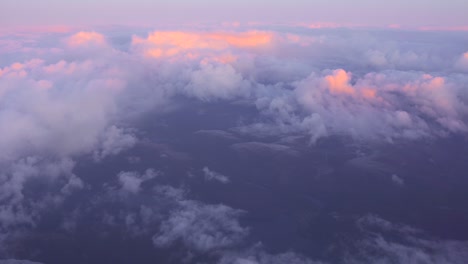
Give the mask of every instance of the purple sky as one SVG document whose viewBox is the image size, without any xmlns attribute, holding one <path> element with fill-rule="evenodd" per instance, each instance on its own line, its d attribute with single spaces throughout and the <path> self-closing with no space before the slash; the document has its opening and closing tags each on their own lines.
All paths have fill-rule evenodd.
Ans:
<svg viewBox="0 0 468 264">
<path fill-rule="evenodd" d="M 86 0 L 72 0 L 68 1 L 50 0 L 35 1 L 29 0 L 1 0 L 0 5 L 0 25 L 7 26 L 58 25 L 108 24 L 171 23 L 224 22 L 228 21 L 276 23 L 295 22 L 328 22 L 348 25 L 377 26 L 400 25 L 404 27 L 435 27 L 448 28 L 468 26 L 468 17 L 465 12 L 468 8 L 468 1 L 462 0 L 417 0 L 407 1 L 403 0 L 385 1 L 358 0 L 354 1 L 336 0 L 292 0 L 288 1 L 244 0 L 229 0 L 225 1 L 203 0 L 199 1 L 179 0 L 172 1 L 126 0 L 98 0 L 94 1 Z"/>
</svg>

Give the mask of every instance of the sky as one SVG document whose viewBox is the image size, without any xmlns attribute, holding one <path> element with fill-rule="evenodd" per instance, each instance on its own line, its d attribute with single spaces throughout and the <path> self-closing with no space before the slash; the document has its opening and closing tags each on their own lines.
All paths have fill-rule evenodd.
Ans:
<svg viewBox="0 0 468 264">
<path fill-rule="evenodd" d="M 387 1 L 358 0 L 354 1 L 338 0 L 309 0 L 276 1 L 256 0 L 251 1 L 241 0 L 214 1 L 210 0 L 193 1 L 185 0 L 166 1 L 132 0 L 121 0 L 113 1 L 109 0 L 85 1 L 72 0 L 68 1 L 50 0 L 35 1 L 31 0 L 1 0 L 0 5 L 0 26 L 62 25 L 105 24 L 138 24 L 220 22 L 253 22 L 276 23 L 321 22 L 336 23 L 349 25 L 372 26 L 400 25 L 407 27 L 460 27 L 468 25 L 468 17 L 465 12 L 468 8 L 468 2 L 463 0 L 432 0 L 428 1 L 420 0 L 407 1 L 403 0 Z"/>
</svg>

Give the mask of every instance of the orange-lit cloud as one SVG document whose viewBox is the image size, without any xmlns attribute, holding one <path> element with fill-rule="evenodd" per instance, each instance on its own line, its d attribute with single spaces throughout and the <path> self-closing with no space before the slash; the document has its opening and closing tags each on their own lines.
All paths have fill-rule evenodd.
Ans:
<svg viewBox="0 0 468 264">
<path fill-rule="evenodd" d="M 360 90 L 361 93 L 364 98 L 368 99 L 372 99 L 376 98 L 377 92 L 377 90 L 369 88 L 364 88 Z"/>
<path fill-rule="evenodd" d="M 345 94 L 351 94 L 355 93 L 355 91 L 351 85 L 350 86 L 349 82 L 351 78 L 351 74 L 341 69 L 339 69 L 334 71 L 332 75 L 329 75 L 325 77 L 325 81 L 327 86 L 330 91 L 330 92 L 338 94 L 342 93 Z"/>
<path fill-rule="evenodd" d="M 67 43 L 69 46 L 74 47 L 86 45 L 103 45 L 107 42 L 106 41 L 104 36 L 100 34 L 95 32 L 90 32 L 82 31 L 72 35 L 69 39 L 68 37 Z"/>
<path fill-rule="evenodd" d="M 214 33 L 200 32 L 168 31 L 157 31 L 150 34 L 146 39 L 134 36 L 132 40 L 132 46 L 143 50 L 143 54 L 149 57 L 157 58 L 164 57 L 183 56 L 186 58 L 197 58 L 201 57 L 200 53 L 203 52 L 205 57 L 213 56 L 215 61 L 224 62 L 228 63 L 234 61 L 233 56 L 228 54 L 217 54 L 231 48 L 254 48 L 265 47 L 271 44 L 274 37 L 274 33 L 259 31 L 253 31 L 237 33 L 229 32 L 218 32 Z"/>
<path fill-rule="evenodd" d="M 362 99 L 376 101 L 374 100 L 380 101 L 381 98 L 378 98 L 377 93 L 377 89 L 367 86 L 357 84 L 353 86 L 350 83 L 352 77 L 351 73 L 347 72 L 342 69 L 333 70 L 333 74 L 328 75 L 324 77 L 325 87 L 329 90 L 331 94 L 338 95 L 348 95 L 356 99 Z"/>
<path fill-rule="evenodd" d="M 242 48 L 265 46 L 271 43 L 273 38 L 273 34 L 269 32 L 255 31 L 248 31 L 250 32 L 238 33 L 218 33 L 208 34 L 208 38 L 212 38 L 212 39 L 227 43 L 232 46 Z"/>
</svg>

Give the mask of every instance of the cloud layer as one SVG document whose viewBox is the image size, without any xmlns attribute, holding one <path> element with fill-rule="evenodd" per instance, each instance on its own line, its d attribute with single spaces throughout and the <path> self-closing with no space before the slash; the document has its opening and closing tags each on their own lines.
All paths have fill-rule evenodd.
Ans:
<svg viewBox="0 0 468 264">
<path fill-rule="evenodd" d="M 400 41 L 393 31 L 336 30 L 332 24 L 324 29 L 296 27 L 268 28 L 203 29 L 161 30 L 144 33 L 140 30 L 115 30 L 37 33 L 0 35 L 0 250 L 5 250 L 9 242 L 24 231 L 36 228 L 49 210 L 62 210 L 76 193 L 90 191 L 93 202 L 85 201 L 63 221 L 62 228 L 71 232 L 79 226 L 80 213 L 99 212 L 100 225 L 122 228 L 135 237 L 149 235 L 154 247 L 160 249 L 182 246 L 197 256 L 213 255 L 221 263 L 316 263 L 296 252 L 271 254 L 260 244 L 247 243 L 251 229 L 239 220 L 247 213 L 224 204 L 202 202 L 167 183 L 156 183 L 163 173 L 152 169 L 142 171 L 137 169 L 142 157 L 130 156 L 126 159 L 135 169 L 119 169 L 108 178 L 91 179 L 89 175 L 77 175 L 77 170 L 86 171 L 86 166 L 106 169 L 107 163 L 135 148 L 150 145 L 157 149 L 163 147 L 150 143 L 154 136 L 147 128 L 154 125 L 158 133 L 164 133 L 165 122 L 153 124 L 157 119 L 191 103 L 200 105 L 197 115 L 202 115 L 206 104 L 240 109 L 238 120 L 230 122 L 230 131 L 218 130 L 217 124 L 207 124 L 197 120 L 181 120 L 198 124 L 199 134 L 213 135 L 236 142 L 229 147 L 240 155 L 265 155 L 280 160 L 301 155 L 290 144 L 306 138 L 303 148 L 312 147 L 328 137 L 340 136 L 352 142 L 388 144 L 465 136 L 468 131 L 468 56 L 465 36 L 440 32 L 409 32 L 406 41 Z M 378 235 L 370 235 L 363 248 L 379 245 L 379 250 L 386 250 L 380 263 L 426 261 L 430 263 L 457 262 L 465 253 L 453 256 L 452 247 L 466 248 L 464 243 L 417 238 L 407 227 L 403 230 L 409 237 L 403 246 Z M 236 184 L 235 175 L 219 173 L 202 164 L 197 170 L 204 178 L 203 184 L 223 187 Z M 362 225 L 378 224 L 386 229 L 396 227 L 377 218 L 368 217 L 360 221 Z M 407 184 L 406 179 L 394 174 L 391 180 L 401 188 Z M 170 147 L 166 147 L 159 157 L 171 160 Z M 228 117 L 219 112 L 219 123 Z M 173 151 L 174 156 L 186 157 Z"/>
</svg>

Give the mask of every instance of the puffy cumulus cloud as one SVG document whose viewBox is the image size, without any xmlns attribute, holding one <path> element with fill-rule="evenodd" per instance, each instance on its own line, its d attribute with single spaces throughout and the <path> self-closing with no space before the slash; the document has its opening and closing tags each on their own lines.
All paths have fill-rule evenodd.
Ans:
<svg viewBox="0 0 468 264">
<path fill-rule="evenodd" d="M 388 71 L 367 73 L 363 76 L 353 77 L 353 73 L 341 69 L 313 73 L 306 78 L 293 83 L 293 89 L 287 89 L 276 87 L 257 88 L 255 95 L 256 105 L 260 113 L 271 121 L 244 125 L 237 128 L 238 132 L 259 136 L 286 135 L 296 134 L 309 135 L 312 143 L 322 137 L 330 135 L 350 135 L 355 138 L 366 140 L 375 140 L 416 139 L 424 137 L 437 137 L 463 133 L 467 130 L 466 118 L 468 113 L 466 92 L 463 83 L 466 77 L 458 75 L 440 76 L 435 76 L 421 72 Z"/>
<path fill-rule="evenodd" d="M 351 75 L 342 70 L 336 70 L 324 76 L 313 74 L 306 79 L 298 83 L 295 91 L 299 104 L 312 113 L 319 115 L 330 133 L 344 133 L 363 138 L 373 138 L 382 136 L 388 139 L 395 138 L 418 138 L 426 136 L 439 136 L 449 133 L 460 133 L 467 130 L 465 120 L 468 109 L 461 89 L 462 85 L 459 80 L 433 76 L 425 74 L 396 72 L 376 73 L 370 73 L 361 78 L 353 80 L 354 84 L 351 84 Z"/>
<path fill-rule="evenodd" d="M 184 259 L 190 261 L 203 256 L 207 256 L 215 263 L 293 263 L 297 264 L 308 263 L 316 263 L 301 255 L 291 252 L 270 255 L 260 242 L 252 246 L 248 240 L 249 228 L 241 225 L 240 219 L 246 212 L 220 204 L 211 204 L 190 199 L 188 189 L 176 188 L 153 181 L 148 186 L 147 193 L 140 192 L 142 183 L 150 179 L 154 179 L 156 174 L 153 169 L 148 169 L 144 173 L 132 172 L 122 172 L 118 174 L 118 187 L 110 189 L 103 194 L 99 192 L 90 192 L 92 205 L 83 210 L 79 208 L 74 210 L 64 218 L 63 227 L 69 232 L 74 232 L 83 223 L 88 223 L 82 218 L 100 216 L 103 226 L 98 225 L 99 230 L 107 230 L 113 228 L 132 237 L 147 238 L 149 234 L 154 234 L 151 238 L 155 247 L 159 249 L 166 249 L 175 246 L 183 245 Z M 115 190 L 133 195 L 116 195 Z M 86 225 L 86 229 L 93 228 L 88 225 Z"/>
<path fill-rule="evenodd" d="M 16 204 L 22 202 L 25 197 L 24 196 L 23 191 L 25 183 L 32 178 L 41 176 L 45 176 L 50 180 L 54 180 L 60 176 L 68 176 L 75 177 L 71 172 L 75 164 L 71 159 L 63 159 L 56 161 L 52 161 L 42 160 L 37 157 L 27 157 L 14 163 L 6 170 L 1 175 L 3 184 L 0 188 L 2 189 L 2 194 L 0 197 L 2 200 L 7 201 L 12 204 Z"/>
<path fill-rule="evenodd" d="M 125 86 L 139 87 L 129 92 L 123 92 L 128 99 L 120 102 L 125 107 L 136 109 L 135 105 L 130 105 L 132 100 L 139 103 L 139 108 L 151 108 L 155 101 L 164 101 L 166 97 L 180 93 L 206 101 L 223 99 L 228 100 L 242 97 L 255 99 L 262 113 L 275 114 L 275 128 L 283 133 L 308 133 L 313 143 L 320 137 L 336 133 L 348 133 L 362 137 L 407 138 L 416 138 L 427 135 L 432 123 L 413 109 L 399 105 L 390 91 L 392 86 L 406 88 L 396 91 L 405 97 L 411 96 L 411 102 L 416 102 L 421 111 L 444 128 L 428 134 L 442 134 L 448 131 L 458 133 L 466 130 L 462 115 L 464 102 L 457 102 L 456 95 L 460 83 L 450 83 L 446 77 L 425 78 L 419 81 L 407 78 L 408 84 L 396 81 L 386 75 L 399 75 L 399 72 L 383 72 L 392 84 L 377 80 L 382 73 L 369 74 L 363 77 L 361 73 L 354 73 L 340 69 L 312 73 L 308 78 L 302 79 L 300 75 L 292 74 L 298 70 L 283 67 L 267 66 L 273 69 L 265 71 L 265 65 L 260 63 L 267 56 L 272 57 L 279 56 L 282 60 L 267 60 L 271 63 L 280 65 L 282 61 L 296 60 L 297 54 L 270 49 L 271 54 L 248 48 L 254 46 L 266 46 L 286 40 L 294 44 L 300 43 L 303 39 L 314 39 L 314 36 L 291 34 L 282 35 L 278 33 L 254 31 L 234 33 L 173 31 L 153 32 L 145 39 L 134 36 L 132 42 L 133 49 L 126 53 L 112 53 L 123 58 L 122 64 L 127 63 L 132 66 L 119 66 L 109 69 L 106 73 L 114 72 L 113 76 L 96 82 L 120 92 Z M 45 89 L 51 89 L 66 78 L 71 78 L 76 75 L 83 76 L 90 73 L 90 69 L 103 66 L 103 62 L 98 63 L 93 59 L 95 52 L 88 59 L 80 62 L 60 60 L 44 67 L 43 71 L 50 76 L 61 74 L 63 79 L 53 80 L 45 78 L 36 80 L 36 85 Z M 152 49 L 157 51 L 165 65 L 144 60 L 140 63 L 134 53 L 145 52 Z M 261 123 L 243 127 L 261 133 L 273 133 L 271 125 Z M 337 40 L 334 34 L 308 44 L 319 47 L 327 45 L 334 46 L 330 41 Z M 2 74 L 13 73 L 20 75 L 31 74 L 21 69 L 20 65 L 11 65 L 2 70 Z M 388 126 L 381 129 L 371 127 L 375 120 L 385 120 Z M 80 32 L 84 39 L 101 39 L 91 32 Z M 382 65 L 386 64 L 388 60 L 379 49 L 374 49 L 374 53 L 381 57 Z M 298 116 L 298 104 L 311 114 Z M 288 90 L 279 87 L 295 86 L 296 99 Z M 367 43 L 352 39 L 351 44 L 367 47 Z M 422 92 L 431 87 L 440 87 L 429 93 Z M 429 109 L 430 103 L 435 103 L 438 111 Z M 114 60 L 107 55 L 97 60 Z M 131 135 L 124 141 L 131 145 Z M 299 71 L 304 72 L 305 67 L 298 66 Z M 243 57 L 247 53 L 256 55 Z M 358 66 L 351 61 L 351 67 Z M 324 59 L 329 55 L 324 51 Z M 175 61 L 167 57 L 180 59 Z M 106 127 L 103 131 L 112 131 Z M 441 116 L 444 111 L 448 116 Z M 388 88 L 380 89 L 381 85 Z"/>
<path fill-rule="evenodd" d="M 0 70 L 0 101 L 4 107 L 0 108 L 0 159 L 13 161 L 18 158 L 47 152 L 57 156 L 93 153 L 96 160 L 120 153 L 135 144 L 137 139 L 132 131 L 118 125 L 125 118 L 134 117 L 168 101 L 180 94 L 206 101 L 244 99 L 254 102 L 261 114 L 274 121 L 243 125 L 238 131 L 255 133 L 259 135 L 278 134 L 307 134 L 313 143 L 321 137 L 333 134 L 349 134 L 363 138 L 419 138 L 423 136 L 438 136 L 467 131 L 466 119 L 466 96 L 463 91 L 465 75 L 398 71 L 368 71 L 356 58 L 367 52 L 371 53 L 372 60 L 386 68 L 389 61 L 388 51 L 402 50 L 400 54 L 419 54 L 419 47 L 387 41 L 390 36 L 383 37 L 360 32 L 339 35 L 335 32 L 321 32 L 320 35 L 258 31 L 226 32 L 155 31 L 146 38 L 134 36 L 127 51 L 118 50 L 100 33 L 83 31 L 70 36 L 65 44 L 76 47 L 99 46 L 103 53 L 64 47 L 66 54 L 48 54 L 3 66 Z M 349 65 L 349 71 L 328 63 L 318 64 L 314 61 L 335 61 Z M 140 57 L 141 52 L 151 53 L 162 60 L 146 60 Z M 439 65 L 417 59 L 417 65 Z M 437 58 L 443 57 L 444 51 L 434 50 Z M 303 40 L 311 40 L 309 47 L 303 47 Z M 335 54 L 343 48 L 344 54 Z M 272 46 L 281 47 L 276 49 L 268 49 Z M 336 69 L 322 71 L 323 68 Z"/>
<path fill-rule="evenodd" d="M 2 165 L 0 172 L 0 203 L 0 254 L 7 249 L 9 239 L 18 235 L 25 231 L 35 227 L 45 212 L 59 208 L 67 197 L 80 190 L 84 187 L 83 181 L 78 176 L 74 175 L 72 171 L 75 165 L 73 161 L 67 158 L 63 158 L 58 160 L 48 160 L 42 157 L 28 157 L 17 161 L 9 165 Z M 47 183 L 44 185 L 33 184 L 38 181 Z"/>
<path fill-rule="evenodd" d="M 136 194 L 140 192 L 142 183 L 143 183 L 156 177 L 157 176 L 157 172 L 156 171 L 152 169 L 148 169 L 142 175 L 137 172 L 120 172 L 118 175 L 118 179 L 121 186 L 121 191 Z"/>
<path fill-rule="evenodd" d="M 2 136 L 0 140 L 0 175 L 1 203 L 0 214 L 2 219 L 0 227 L 0 248 L 9 244 L 4 241 L 19 231 L 34 228 L 48 210 L 60 207 L 66 198 L 85 187 L 85 183 L 73 171 L 77 157 L 94 153 L 95 158 L 101 160 L 110 155 L 115 155 L 134 145 L 137 140 L 132 131 L 116 125 L 117 102 L 120 95 L 126 86 L 125 76 L 113 60 L 91 57 L 94 53 L 82 50 L 78 56 L 69 48 L 67 56 L 51 53 L 43 55 L 40 59 L 34 57 L 4 65 L 0 70 L 0 132 Z M 103 39 L 92 33 L 82 45 L 101 45 Z M 73 37 L 84 37 L 82 33 Z M 65 44 L 57 42 L 59 46 Z"/>
<path fill-rule="evenodd" d="M 167 220 L 162 222 L 160 232 L 153 236 L 153 244 L 158 247 L 167 247 L 178 241 L 182 242 L 187 248 L 201 252 L 212 252 L 218 250 L 234 247 L 242 242 L 248 233 L 248 228 L 242 227 L 238 221 L 238 217 L 243 212 L 224 205 L 208 205 L 189 200 L 184 200 L 179 203 L 179 208 L 173 211 Z"/>
<path fill-rule="evenodd" d="M 224 184 L 229 183 L 230 181 L 229 177 L 226 176 L 215 171 L 211 170 L 207 167 L 204 167 L 202 171 L 203 171 L 205 179 L 205 180 L 210 181 L 217 181 Z"/>
<path fill-rule="evenodd" d="M 114 58 L 94 59 L 92 53 L 83 52 L 80 56 L 74 57 L 73 51 L 69 51 L 70 58 L 54 58 L 34 59 L 24 62 L 16 62 L 1 69 L 0 84 L 0 100 L 4 106 L 0 111 L 1 131 L 4 135 L 0 141 L 1 148 L 0 159 L 7 160 L 12 160 L 25 155 L 34 155 L 38 153 L 59 156 L 89 153 L 95 150 L 95 159 L 101 159 L 109 155 L 114 155 L 135 144 L 136 138 L 131 132 L 112 124 L 113 118 L 118 110 L 116 106 L 119 96 L 125 89 L 129 81 L 128 74 L 124 67 L 114 63 Z"/>
<path fill-rule="evenodd" d="M 159 174 L 152 169 L 148 169 L 144 173 L 132 172 L 122 172 L 118 174 L 118 186 L 115 188 L 110 188 L 102 195 L 93 194 L 94 204 L 87 208 L 88 213 L 84 214 L 81 209 L 73 217 L 64 219 L 63 224 L 64 227 L 73 227 L 68 231 L 72 232 L 78 227 L 82 227 L 83 221 L 92 215 L 98 215 L 101 222 L 96 226 L 100 230 L 105 229 L 120 233 L 126 236 L 144 238 L 150 241 L 153 234 L 158 232 L 160 223 L 168 218 L 172 209 L 177 209 L 179 202 L 185 199 L 185 190 L 149 181 L 154 178 Z M 149 187 L 146 192 L 141 191 L 146 183 Z M 87 230 L 91 227 L 85 227 Z"/>
<path fill-rule="evenodd" d="M 468 255 L 468 243 L 465 241 L 443 240 L 432 238 L 421 231 L 406 225 L 393 223 L 374 215 L 368 215 L 361 218 L 357 221 L 358 226 L 365 232 L 366 236 L 361 242 L 357 243 L 358 254 L 353 254 L 344 260 L 348 263 L 426 263 L 430 264 L 441 263 L 447 263 L 460 264 L 465 262 Z"/>
<path fill-rule="evenodd" d="M 106 40 L 104 36 L 100 33 L 94 32 L 81 31 L 81 32 L 76 33 L 68 38 L 66 41 L 67 45 L 71 47 L 95 46 L 102 46 L 106 44 Z"/>
<path fill-rule="evenodd" d="M 0 68 L 0 76 L 3 79 L 17 80 L 22 78 L 27 77 L 29 71 L 36 68 L 44 63 L 44 61 L 40 59 L 32 59 L 23 63 L 19 62 L 12 63 L 11 65 Z M 10 88 L 6 85 L 2 85 L 3 90 L 7 90 L 5 89 Z"/>
<path fill-rule="evenodd" d="M 106 130 L 102 136 L 104 138 L 100 141 L 101 146 L 94 152 L 94 160 L 99 161 L 106 157 L 110 155 L 116 155 L 123 151 L 128 149 L 132 147 L 137 143 L 137 139 L 134 135 L 130 133 L 126 133 L 124 130 L 113 125 Z"/>
<path fill-rule="evenodd" d="M 6 106 L 0 110 L 0 130 L 3 136 L 0 142 L 1 149 L 0 154 L 0 160 L 13 159 L 28 152 L 39 152 L 48 151 L 57 155 L 69 155 L 91 150 L 97 143 L 99 135 L 105 131 L 114 108 L 113 88 L 120 85 L 115 83 L 110 79 L 95 79 L 75 80 L 71 77 L 65 81 L 59 78 L 46 80 L 37 80 L 37 76 L 14 78 L 7 77 L 0 79 L 1 93 L 0 101 Z M 34 71 L 26 74 L 35 75 Z"/>
<path fill-rule="evenodd" d="M 349 83 L 351 79 L 351 75 L 343 70 L 339 69 L 334 71 L 332 75 L 327 75 L 324 80 L 325 82 L 326 87 L 328 88 L 331 93 L 338 93 L 351 94 L 355 92 L 353 88 L 351 87 Z"/>
<path fill-rule="evenodd" d="M 251 84 L 238 72 L 230 65 L 222 65 L 202 64 L 199 70 L 194 70 L 191 74 L 189 83 L 184 89 L 186 93 L 199 99 L 207 101 L 211 99 L 233 99 L 241 96 L 246 97 L 250 92 Z"/>
</svg>

